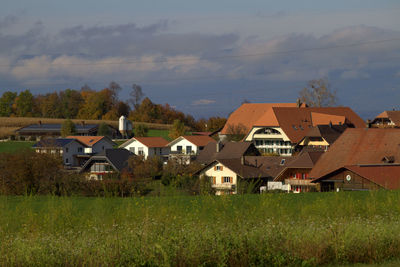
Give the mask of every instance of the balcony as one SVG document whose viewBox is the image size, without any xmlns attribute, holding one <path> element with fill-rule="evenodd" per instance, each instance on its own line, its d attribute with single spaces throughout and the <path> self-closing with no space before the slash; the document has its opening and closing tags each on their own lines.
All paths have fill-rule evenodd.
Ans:
<svg viewBox="0 0 400 267">
<path fill-rule="evenodd" d="M 311 183 L 312 180 L 310 179 L 285 179 L 285 184 L 290 184 L 292 186 L 316 186 L 316 184 L 315 183 Z"/>
<path fill-rule="evenodd" d="M 235 184 L 227 183 L 224 183 L 220 184 L 214 184 L 213 183 L 212 188 L 218 189 L 233 190 L 237 187 L 236 186 Z"/>
</svg>

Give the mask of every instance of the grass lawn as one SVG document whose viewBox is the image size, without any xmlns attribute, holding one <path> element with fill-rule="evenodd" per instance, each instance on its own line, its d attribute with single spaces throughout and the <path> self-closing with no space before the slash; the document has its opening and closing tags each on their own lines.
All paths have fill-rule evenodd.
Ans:
<svg viewBox="0 0 400 267">
<path fill-rule="evenodd" d="M 0 196 L 0 265 L 11 266 L 39 265 L 134 266 L 254 266 L 298 266 L 371 264 L 398 263 L 400 256 L 400 192 L 379 191 L 375 192 L 353 192 L 220 196 L 184 196 L 125 198 L 40 197 L 14 197 Z"/>
<path fill-rule="evenodd" d="M 29 149 L 33 147 L 31 146 L 37 142 L 29 141 L 7 141 L 5 142 L 0 142 L 0 153 L 3 152 L 15 152 L 19 151 L 23 149 Z"/>
</svg>

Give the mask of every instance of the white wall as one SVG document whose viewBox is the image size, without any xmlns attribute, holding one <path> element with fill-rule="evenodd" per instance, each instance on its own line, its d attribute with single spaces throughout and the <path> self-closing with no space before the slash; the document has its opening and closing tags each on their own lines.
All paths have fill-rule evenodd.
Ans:
<svg viewBox="0 0 400 267">
<path fill-rule="evenodd" d="M 64 164 L 70 164 L 73 166 L 79 165 L 75 158 L 74 155 L 83 155 L 85 146 L 81 145 L 80 143 L 76 141 L 73 141 L 64 146 L 63 151 L 63 156 L 62 154 Z M 81 148 L 81 152 L 79 152 L 79 148 Z"/>
<path fill-rule="evenodd" d="M 237 193 L 237 181 L 238 179 L 237 174 L 228 168 L 224 166 L 221 163 L 217 162 L 213 164 L 201 172 L 200 176 L 216 177 L 215 182 L 217 183 L 213 184 L 213 178 L 209 178 L 211 179 L 212 186 L 216 189 L 216 194 L 219 195 L 224 191 L 225 192 L 232 191 L 233 194 Z M 232 177 L 232 183 L 224 183 L 222 179 L 222 177 Z M 222 170 L 215 170 L 216 165 L 217 166 L 222 167 Z M 229 187 L 232 186 L 233 184 L 234 189 L 229 191 Z"/>
<path fill-rule="evenodd" d="M 159 156 L 164 155 L 168 155 L 170 150 L 169 151 L 169 147 L 161 147 L 161 155 L 160 152 L 160 148 L 154 148 L 152 147 L 150 148 L 146 146 L 140 142 L 134 139 L 133 138 L 132 142 L 124 147 L 120 147 L 126 149 L 134 153 L 135 155 L 139 155 L 138 150 L 139 152 L 139 148 L 142 148 L 144 153 L 144 158 L 147 159 L 150 155 L 150 157 L 155 155 Z M 134 151 L 131 149 L 134 148 Z"/>
<path fill-rule="evenodd" d="M 199 151 L 197 146 L 190 142 L 184 138 L 183 138 L 171 146 L 171 151 L 174 152 L 178 151 L 177 147 L 180 146 L 182 146 L 182 150 L 186 155 L 187 151 L 187 146 L 191 146 L 192 152 L 192 154 L 198 154 Z"/>
</svg>

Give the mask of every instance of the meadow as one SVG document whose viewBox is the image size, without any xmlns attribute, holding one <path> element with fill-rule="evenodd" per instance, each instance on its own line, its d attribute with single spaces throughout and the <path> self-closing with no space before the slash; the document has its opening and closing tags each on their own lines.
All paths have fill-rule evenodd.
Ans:
<svg viewBox="0 0 400 267">
<path fill-rule="evenodd" d="M 32 149 L 32 146 L 36 143 L 33 141 L 4 141 L 0 142 L 0 153 L 5 152 L 9 152 L 11 153 L 20 151 L 24 149 Z"/>
<path fill-rule="evenodd" d="M 260 266 L 298 266 L 364 264 L 400 263 L 400 192 L 377 191 L 371 192 L 311 193 L 297 194 L 278 194 L 222 196 L 181 196 L 122 198 L 39 197 L 0 197 L 0 265 L 63 265 L 112 266 L 116 265 L 143 266 L 239 266 L 255 265 Z"/>
</svg>

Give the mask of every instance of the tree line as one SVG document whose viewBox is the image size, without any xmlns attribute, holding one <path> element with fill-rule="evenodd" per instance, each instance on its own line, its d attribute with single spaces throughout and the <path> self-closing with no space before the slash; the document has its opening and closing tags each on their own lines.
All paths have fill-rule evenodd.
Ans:
<svg viewBox="0 0 400 267">
<path fill-rule="evenodd" d="M 195 131 L 214 131 L 222 127 L 226 123 L 226 118 L 215 117 L 196 120 L 192 115 L 186 114 L 171 107 L 168 103 L 164 104 L 159 104 L 153 103 L 148 97 L 144 97 L 141 86 L 134 84 L 130 93 L 130 97 L 127 101 L 123 101 L 118 98 L 118 93 L 122 89 L 119 84 L 115 82 L 111 82 L 106 88 L 98 91 L 91 89 L 88 85 L 83 86 L 80 90 L 68 89 L 57 92 L 33 95 L 29 89 L 19 92 L 8 91 L 4 92 L 0 98 L 0 117 L 35 117 L 52 118 L 75 119 L 112 120 L 116 120 L 123 115 L 127 117 L 132 121 L 167 124 L 171 124 L 178 120 Z"/>
</svg>

